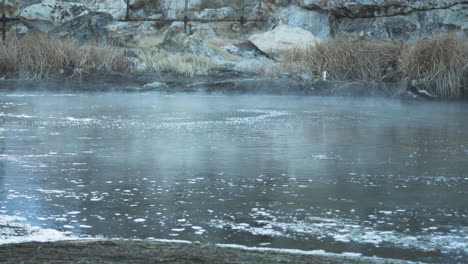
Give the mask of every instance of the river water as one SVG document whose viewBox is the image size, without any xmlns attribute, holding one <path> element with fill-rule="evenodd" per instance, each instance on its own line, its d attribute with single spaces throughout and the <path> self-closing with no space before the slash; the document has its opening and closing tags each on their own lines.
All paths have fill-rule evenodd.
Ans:
<svg viewBox="0 0 468 264">
<path fill-rule="evenodd" d="M 35 235 L 51 239 L 69 236 L 144 239 L 172 239 L 262 247 L 313 250 L 338 253 L 351 252 L 366 255 L 438 263 L 465 262 L 468 255 L 468 105 L 459 103 L 409 103 L 387 100 L 322 97 L 215 95 L 200 94 L 52 93 L 35 94 L 0 93 L 0 239 L 4 242 L 33 239 Z"/>
</svg>

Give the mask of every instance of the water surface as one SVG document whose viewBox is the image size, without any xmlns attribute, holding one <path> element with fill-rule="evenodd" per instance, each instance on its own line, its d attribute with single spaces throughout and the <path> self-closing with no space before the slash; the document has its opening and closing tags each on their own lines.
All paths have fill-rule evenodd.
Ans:
<svg viewBox="0 0 468 264">
<path fill-rule="evenodd" d="M 398 101 L 325 97 L 190 95 L 104 93 L 54 94 L 34 94 L 2 93 L 0 97 L 0 229 L 0 239 L 5 242 L 24 237 L 30 233 L 60 238 L 64 235 L 86 237 L 157 239 L 180 239 L 193 241 L 308 250 L 323 250 L 336 253 L 353 252 L 365 255 L 431 262 L 464 262 L 468 254 L 468 200 L 468 105 L 455 103 L 403 103 Z"/>
</svg>

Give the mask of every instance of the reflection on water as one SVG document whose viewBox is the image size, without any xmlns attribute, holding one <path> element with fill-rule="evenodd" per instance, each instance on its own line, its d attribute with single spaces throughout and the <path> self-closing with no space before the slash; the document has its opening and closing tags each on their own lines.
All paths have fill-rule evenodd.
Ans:
<svg viewBox="0 0 468 264">
<path fill-rule="evenodd" d="M 467 200 L 468 166 L 468 104 L 406 104 L 393 101 L 335 98 L 256 96 L 133 94 L 95 93 L 91 94 L 42 94 L 36 95 L 0 94 L 0 226 L 22 224 L 82 237 L 159 238 L 311 250 L 320 249 L 330 252 L 356 252 L 365 255 L 434 262 L 461 262 L 468 254 Z M 3 230 L 0 237 L 5 241 L 16 236 Z"/>
</svg>

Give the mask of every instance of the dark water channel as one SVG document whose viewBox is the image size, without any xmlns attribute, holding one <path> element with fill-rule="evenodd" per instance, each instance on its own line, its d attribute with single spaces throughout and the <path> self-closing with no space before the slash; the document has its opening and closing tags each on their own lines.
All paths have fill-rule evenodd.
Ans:
<svg viewBox="0 0 468 264">
<path fill-rule="evenodd" d="M 21 94 L 1 93 L 0 98 L 0 229 L 1 241 L 10 241 L 33 234 L 53 237 L 61 234 L 84 237 L 172 239 L 266 247 L 360 253 L 367 256 L 377 256 L 438 263 L 465 262 L 468 254 L 468 105 L 455 103 L 409 103 L 370 99 L 270 96 L 181 95 L 97 93 L 81 94 Z M 17 233 L 5 231 L 5 226 L 16 227 Z"/>
</svg>

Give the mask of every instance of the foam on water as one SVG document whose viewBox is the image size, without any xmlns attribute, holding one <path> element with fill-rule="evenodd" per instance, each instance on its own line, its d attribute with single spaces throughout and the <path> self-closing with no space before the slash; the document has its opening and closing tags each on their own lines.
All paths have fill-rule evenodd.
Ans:
<svg viewBox="0 0 468 264">
<path fill-rule="evenodd" d="M 31 226 L 30 224 L 22 223 L 27 219 L 20 217 L 4 215 L 0 215 L 0 244 L 20 243 L 25 242 L 49 242 L 56 241 L 69 240 L 74 239 L 66 233 L 62 232 L 52 229 L 47 229 L 35 226 Z"/>
</svg>

